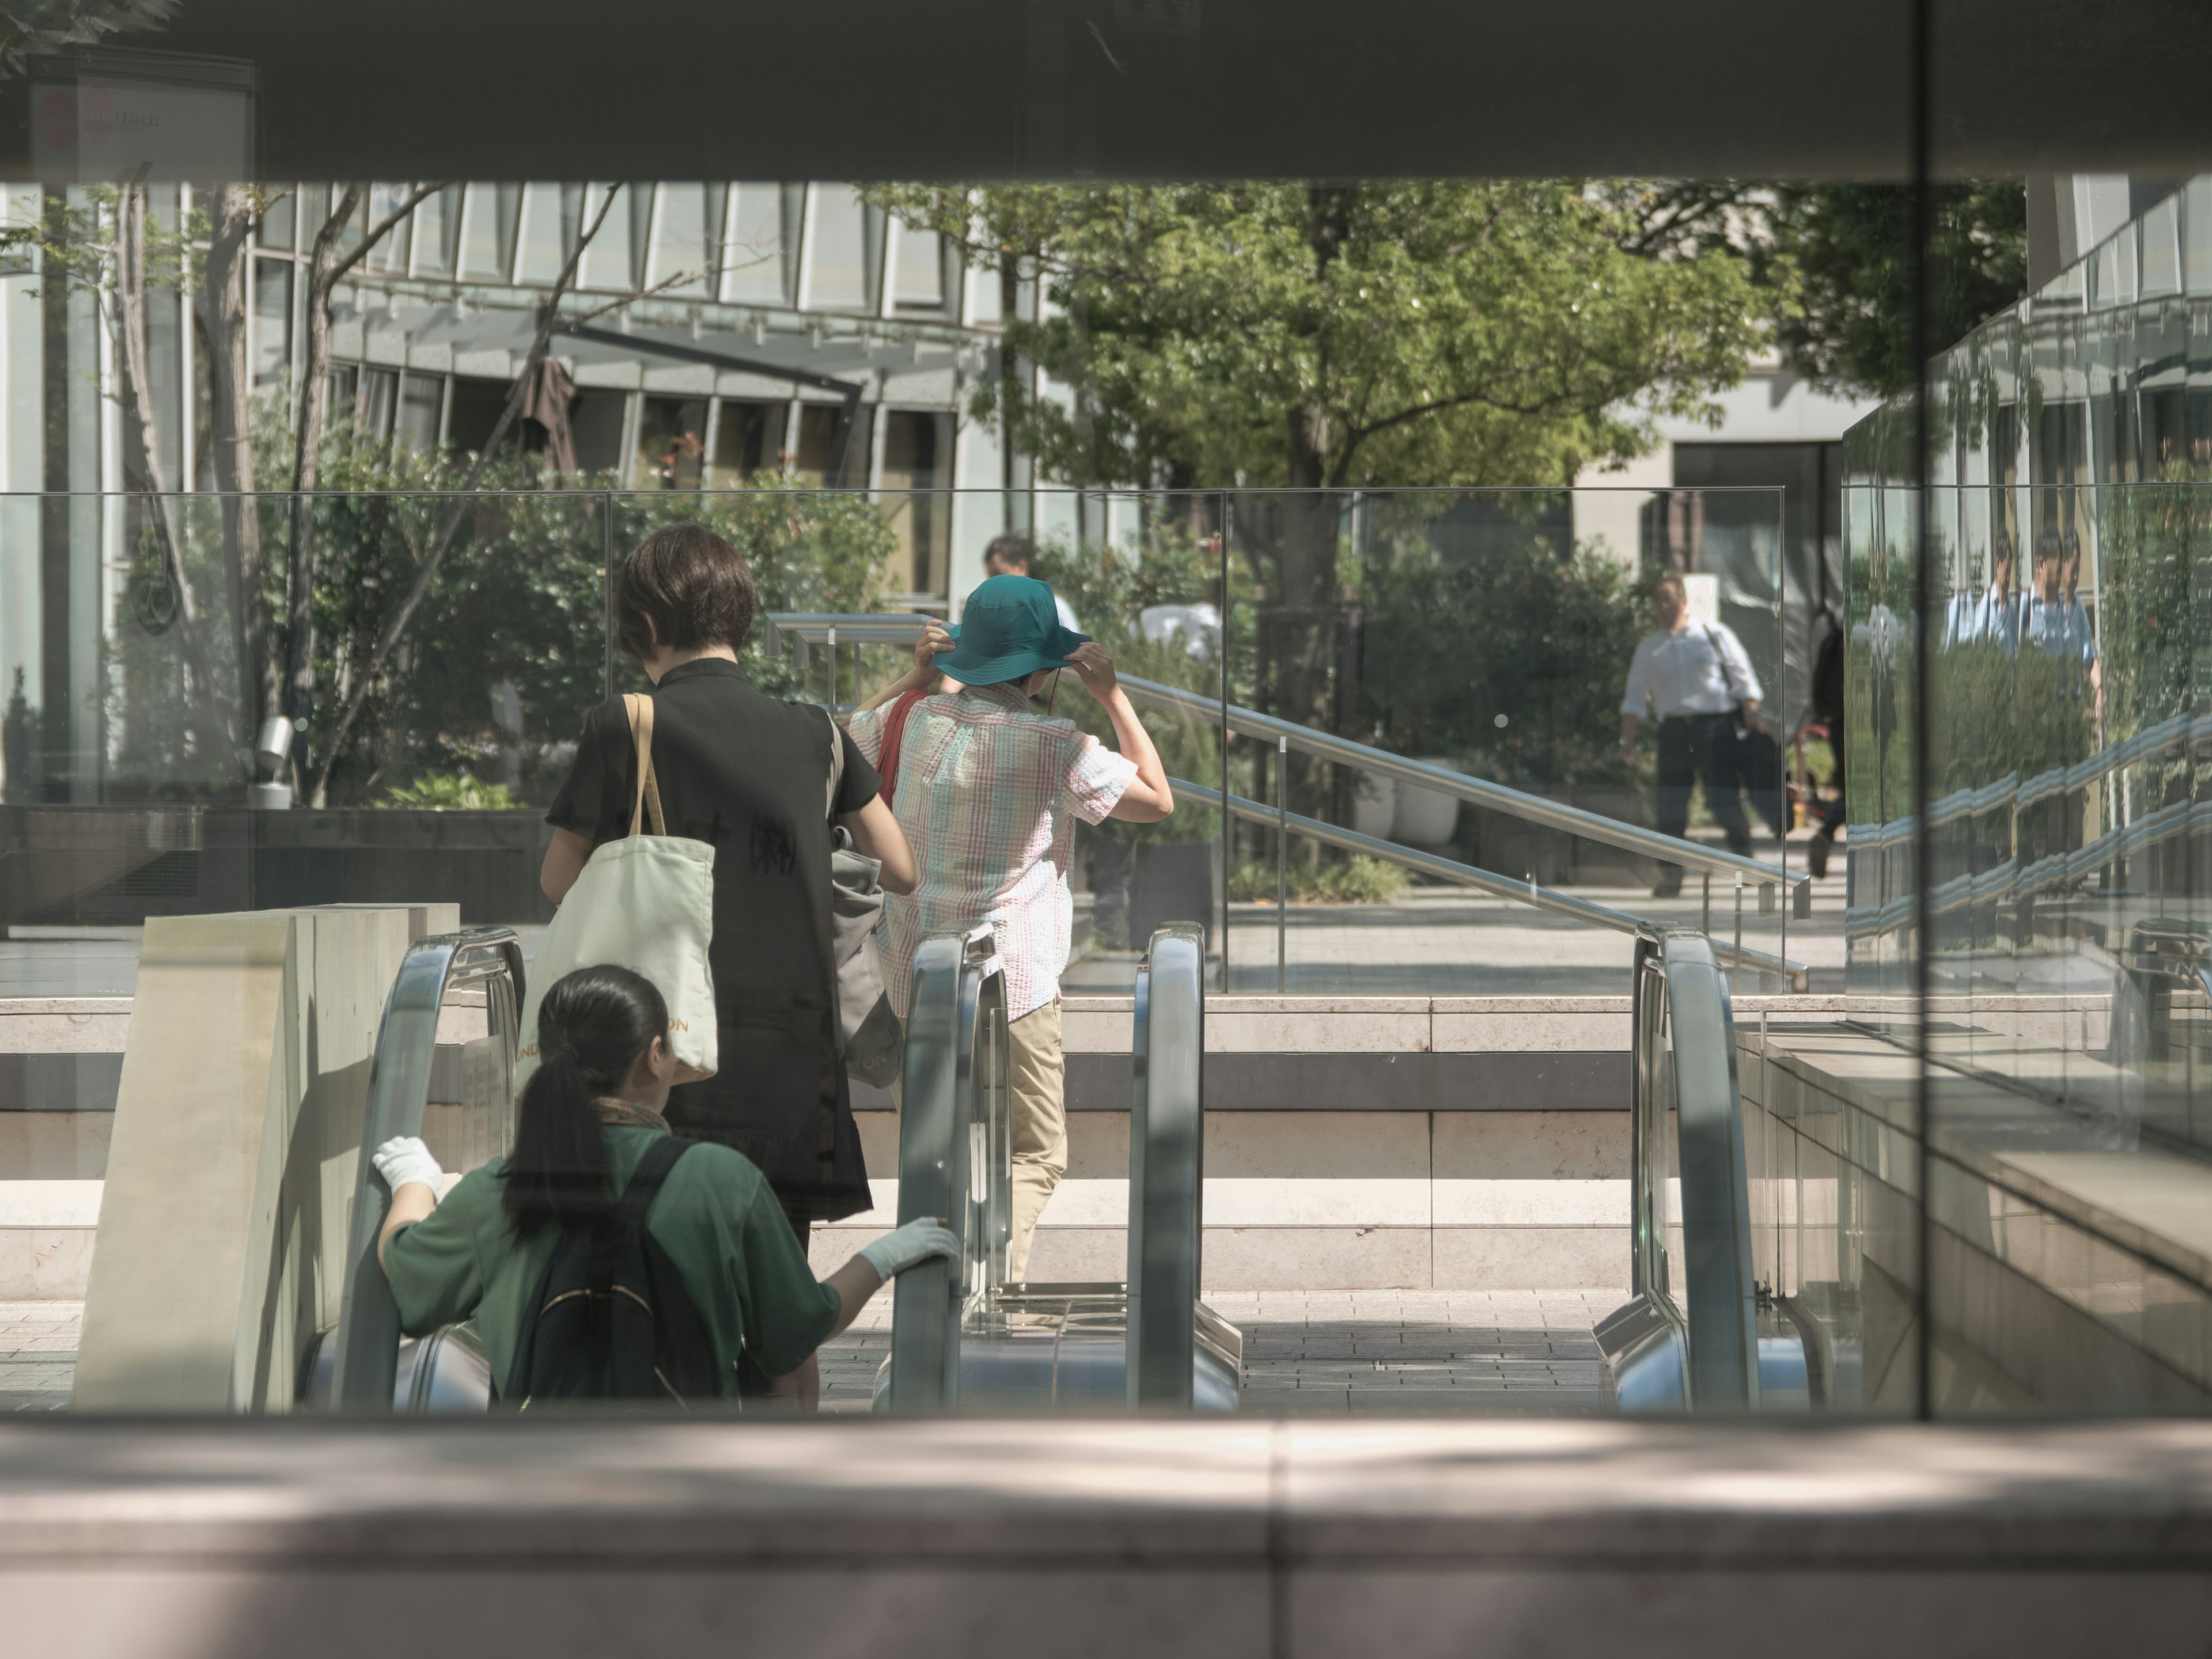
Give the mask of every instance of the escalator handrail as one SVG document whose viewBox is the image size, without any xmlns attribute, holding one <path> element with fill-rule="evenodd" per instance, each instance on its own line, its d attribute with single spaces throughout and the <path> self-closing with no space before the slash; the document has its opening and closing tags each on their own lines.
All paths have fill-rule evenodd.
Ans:
<svg viewBox="0 0 2212 1659">
<path fill-rule="evenodd" d="M 1136 982 L 1133 1029 L 1126 1376 L 1129 1405 L 1136 1407 L 1189 1411 L 1194 1400 L 1194 1311 L 1202 1280 L 1204 934 L 1194 924 L 1176 922 L 1155 933 Z"/>
<path fill-rule="evenodd" d="M 1667 928 L 1639 934 L 1634 986 L 1632 1104 L 1632 1269 L 1637 1292 L 1679 1310 L 1686 1322 L 1690 1405 L 1699 1410 L 1755 1409 L 1759 1400 L 1756 1309 L 1746 1155 L 1730 998 L 1710 940 L 1692 928 Z M 1656 1087 L 1664 1027 L 1671 1036 L 1683 1242 L 1677 1299 L 1672 1262 L 1664 1274 L 1658 1270 L 1653 1231 L 1666 1227 L 1666 1193 L 1648 1191 L 1650 1137 L 1663 1133 L 1667 1101 Z"/>
<path fill-rule="evenodd" d="M 362 1131 L 338 1325 L 334 1334 L 333 1404 L 341 1410 L 389 1411 L 392 1408 L 399 1330 L 398 1312 L 374 1248 L 392 1196 L 372 1160 L 374 1148 L 392 1137 L 421 1135 L 436 1047 L 439 1019 L 447 993 L 458 985 L 504 975 L 513 981 L 513 1012 L 519 1015 L 526 988 L 520 941 L 509 927 L 480 927 L 418 939 L 403 957 L 380 1020 Z M 510 1075 L 520 1028 L 511 1017 L 506 1029 Z"/>
<path fill-rule="evenodd" d="M 898 1275 L 893 1288 L 893 1332 L 886 1404 L 894 1413 L 949 1411 L 958 1406 L 960 1339 L 970 1296 L 988 1288 L 967 1283 L 970 1126 L 976 1119 L 975 1086 L 985 1076 L 975 1051 L 977 1018 L 988 995 L 1004 996 L 1004 975 L 988 927 L 965 934 L 934 934 L 921 941 L 914 962 L 902 1083 L 898 1224 L 940 1217 L 963 1243 L 961 1261 L 928 1261 Z M 1001 1241 L 986 1240 L 984 1262 L 1003 1261 Z M 1002 1019 L 995 1040 L 1005 1042 Z"/>
</svg>

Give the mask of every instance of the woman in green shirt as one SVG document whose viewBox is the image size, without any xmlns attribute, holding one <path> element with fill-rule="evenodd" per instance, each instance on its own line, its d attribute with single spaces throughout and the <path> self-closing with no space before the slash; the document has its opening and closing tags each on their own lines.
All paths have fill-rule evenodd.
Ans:
<svg viewBox="0 0 2212 1659">
<path fill-rule="evenodd" d="M 443 1172 L 420 1139 L 398 1138 L 376 1149 L 373 1159 L 394 1194 L 378 1249 L 406 1334 L 416 1336 L 473 1316 L 502 1393 L 538 1310 L 534 1302 L 563 1231 L 603 1222 L 647 1151 L 671 1130 L 662 1113 L 676 1073 L 665 1003 L 655 986 L 628 969 L 606 964 L 574 971 L 547 991 L 539 1012 L 543 1061 L 524 1090 L 513 1153 L 467 1173 L 441 1201 Z M 940 1223 L 918 1219 L 873 1242 L 824 1280 L 815 1280 L 779 1202 L 755 1164 L 731 1147 L 695 1142 L 671 1169 L 645 1216 L 645 1230 L 666 1255 L 708 1331 L 723 1396 L 736 1398 L 742 1353 L 773 1379 L 799 1372 L 820 1343 L 846 1328 L 885 1279 L 933 1256 L 957 1261 L 959 1243 Z M 802 1384 L 778 1388 L 812 1406 Z"/>
</svg>

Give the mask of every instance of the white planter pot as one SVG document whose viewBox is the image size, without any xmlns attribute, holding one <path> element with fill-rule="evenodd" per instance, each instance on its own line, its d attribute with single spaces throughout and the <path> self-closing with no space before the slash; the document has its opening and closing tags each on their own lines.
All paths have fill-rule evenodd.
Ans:
<svg viewBox="0 0 2212 1659">
<path fill-rule="evenodd" d="M 1395 778 L 1361 770 L 1355 774 L 1352 810 L 1352 828 L 1358 833 L 1379 839 L 1389 839 L 1393 832 L 1400 793 Z"/>
<path fill-rule="evenodd" d="M 1390 838 L 1404 845 L 1437 846 L 1455 840 L 1461 803 L 1457 797 L 1400 781 L 1396 790 L 1396 804 Z M 1425 763 L 1455 771 L 1459 769 L 1447 757 L 1419 757 Z"/>
</svg>

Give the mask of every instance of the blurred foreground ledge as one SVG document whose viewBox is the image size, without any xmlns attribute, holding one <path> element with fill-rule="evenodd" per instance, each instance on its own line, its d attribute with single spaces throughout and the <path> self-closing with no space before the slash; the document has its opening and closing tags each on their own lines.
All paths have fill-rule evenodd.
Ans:
<svg viewBox="0 0 2212 1659">
<path fill-rule="evenodd" d="M 1626 1637 L 1652 1656 L 1735 1650 L 1786 1632 L 1793 1653 L 2199 1653 L 2212 1621 L 2212 1423 L 2173 1420 L 1981 1428 L 1564 1421 L 1279 1423 L 982 1421 L 814 1424 L 36 1422 L 0 1427 L 0 1589 L 13 1651 L 46 1656 L 386 1655 L 398 1635 L 416 1655 L 640 1653 L 709 1633 L 799 1653 L 1435 1654 L 1597 1652 Z"/>
</svg>

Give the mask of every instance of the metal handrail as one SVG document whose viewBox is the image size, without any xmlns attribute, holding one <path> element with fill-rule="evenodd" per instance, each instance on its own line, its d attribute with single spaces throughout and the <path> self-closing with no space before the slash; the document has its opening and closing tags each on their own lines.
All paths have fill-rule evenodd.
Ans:
<svg viewBox="0 0 2212 1659">
<path fill-rule="evenodd" d="M 1532 881 L 1520 882 L 1437 854 L 1429 854 L 1299 814 L 1283 812 L 1242 796 L 1230 798 L 1230 811 L 1246 821 L 1286 828 L 1293 833 L 1346 850 L 1376 857 L 1413 871 L 1617 932 L 1636 935 L 1662 927 L 1657 921 L 1546 888 Z M 1735 966 L 1782 977 L 1793 993 L 1807 993 L 1810 983 L 1808 965 L 1722 940 L 1711 940 L 1712 951 Z M 1170 787 L 1218 811 L 1224 799 L 1218 790 L 1172 777 Z"/>
<path fill-rule="evenodd" d="M 1759 883 L 1781 884 L 1809 895 L 1809 878 L 1767 862 L 1676 839 L 1650 830 L 1384 750 L 1184 690 L 1124 674 L 1117 678 L 1134 702 L 1229 725 L 1234 731 L 1281 738 L 1301 751 L 1425 788 L 1532 823 L 1711 873 L 1743 875 Z M 775 630 L 806 641 L 837 644 L 911 645 L 930 618 L 892 613 L 842 616 L 822 613 L 771 613 L 767 619 Z"/>
<path fill-rule="evenodd" d="M 1646 929 L 1638 939 L 1632 1004 L 1631 1301 L 1600 1322 L 1596 1332 L 1626 1407 L 1751 1411 L 1759 1405 L 1759 1354 L 1747 1176 L 1730 1002 L 1709 941 L 1692 929 Z M 1680 1186 L 1682 1254 L 1678 1263 L 1668 1249 L 1670 1182 Z"/>
<path fill-rule="evenodd" d="M 1011 1216 L 1007 1079 L 1009 1063 L 1005 975 L 988 926 L 962 934 L 939 933 L 922 939 L 915 957 L 902 1083 L 898 1221 L 941 1218 L 963 1244 L 958 1265 L 935 1259 L 908 1269 L 895 1280 L 887 1406 L 892 1412 L 913 1413 L 954 1409 L 959 1404 L 962 1334 L 969 1315 L 1004 1280 Z"/>
<path fill-rule="evenodd" d="M 1201 1290 L 1205 939 L 1202 929 L 1188 922 L 1170 924 L 1154 933 L 1133 989 L 1126 1372 L 1127 1399 L 1132 1407 L 1190 1411 L 1194 1406 L 1195 1347 L 1194 1310 Z"/>
<path fill-rule="evenodd" d="M 421 939 L 409 949 L 394 979 L 379 1025 L 362 1132 L 340 1314 L 334 1337 L 333 1403 L 340 1409 L 390 1412 L 393 1405 L 400 1333 L 397 1306 L 376 1254 L 376 1243 L 392 1201 L 392 1192 L 373 1164 L 374 1149 L 392 1137 L 421 1135 L 436 1048 L 439 1018 L 448 992 L 472 981 L 505 977 L 512 983 L 512 1003 L 503 1021 L 508 1072 L 512 1075 L 526 986 L 522 947 L 511 928 L 487 927 Z"/>
</svg>

